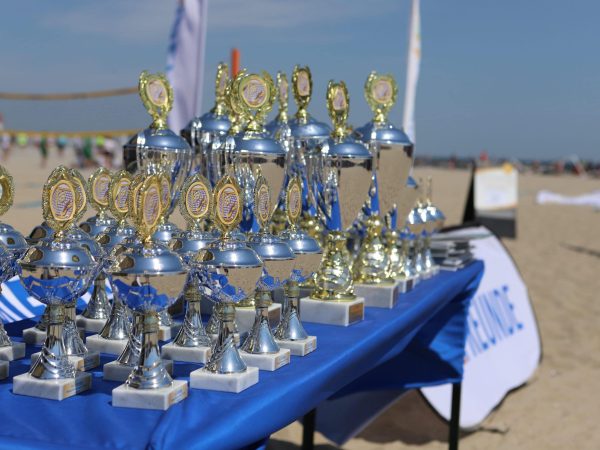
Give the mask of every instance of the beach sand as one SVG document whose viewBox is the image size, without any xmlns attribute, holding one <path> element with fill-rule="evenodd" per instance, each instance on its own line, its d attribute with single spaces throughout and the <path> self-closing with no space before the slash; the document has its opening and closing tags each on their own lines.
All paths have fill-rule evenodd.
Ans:
<svg viewBox="0 0 600 450">
<path fill-rule="evenodd" d="M 535 194 L 542 188 L 569 195 L 582 194 L 599 188 L 600 181 L 566 176 L 543 176 L 526 174 L 519 178 L 518 238 L 504 240 L 526 281 L 538 319 L 543 345 L 543 360 L 537 372 L 528 385 L 510 394 L 477 431 L 462 436 L 461 449 L 600 449 L 600 428 L 597 423 L 600 412 L 600 334 L 598 330 L 600 279 L 600 213 L 586 207 L 534 204 Z M 434 415 L 418 394 L 413 392 L 406 395 L 342 448 L 349 449 L 417 449 L 430 450 L 447 448 L 447 425 Z M 16 195 L 14 206 L 2 219 L 27 235 L 33 226 L 42 221 L 40 203 L 42 186 L 52 168 L 61 163 L 70 165 L 75 161 L 67 150 L 65 160 L 59 160 L 53 151 L 46 169 L 40 169 L 39 154 L 33 149 L 14 149 L 8 161 L 3 164 L 15 177 Z M 468 171 L 419 168 L 415 172 L 416 176 L 432 175 L 434 182 L 434 202 L 447 214 L 448 225 L 460 223 L 470 176 Z M 295 422 L 272 436 L 269 450 L 297 450 L 301 441 L 301 426 Z M 338 448 L 318 434 L 316 440 L 319 450 Z M 182 223 L 177 211 L 174 222 Z M 87 178 L 91 170 L 82 172 Z"/>
</svg>

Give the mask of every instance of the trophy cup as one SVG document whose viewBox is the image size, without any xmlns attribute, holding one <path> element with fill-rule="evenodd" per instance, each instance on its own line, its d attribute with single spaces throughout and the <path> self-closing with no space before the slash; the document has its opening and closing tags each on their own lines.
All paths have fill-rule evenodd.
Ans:
<svg viewBox="0 0 600 450">
<path fill-rule="evenodd" d="M 246 233 L 258 230 L 259 226 L 254 207 L 254 198 L 258 169 L 270 188 L 279 196 L 284 180 L 286 154 L 280 144 L 268 136 L 263 127 L 263 121 L 273 105 L 275 98 L 275 88 L 269 73 L 250 74 L 243 70 L 237 75 L 228 88 L 229 98 L 232 109 L 248 122 L 242 132 L 233 138 L 234 145 L 229 152 L 237 181 L 243 191 L 243 205 L 241 230 Z M 240 302 L 236 311 L 236 323 L 241 334 L 252 327 L 255 317 L 254 296 Z M 268 307 L 270 320 L 273 326 L 279 322 L 281 314 L 281 304 L 272 304 Z"/>
<path fill-rule="evenodd" d="M 65 318 L 64 306 L 80 297 L 88 288 L 97 271 L 98 264 L 86 248 L 68 237 L 66 232 L 74 223 L 77 211 L 76 200 L 76 190 L 69 172 L 62 167 L 53 172 L 44 187 L 42 204 L 45 221 L 54 231 L 52 240 L 42 240 L 28 249 L 19 262 L 21 269 L 21 282 L 30 295 L 47 305 L 48 317 L 47 336 L 40 355 L 27 373 L 14 377 L 13 382 L 13 393 L 59 400 L 75 395 L 90 388 L 92 378 L 91 374 L 76 370 L 66 353 L 62 337 Z"/>
<path fill-rule="evenodd" d="M 284 281 L 291 277 L 294 265 L 295 255 L 291 248 L 280 239 L 267 232 L 273 210 L 269 185 L 258 168 L 255 186 L 254 205 L 256 217 L 259 223 L 260 231 L 249 235 L 248 240 L 248 246 L 256 252 L 263 262 L 263 273 L 257 284 L 255 295 L 255 304 L 256 310 L 254 323 L 247 336 L 240 348 L 242 357 L 247 364 L 257 367 L 262 370 L 274 371 L 290 362 L 290 350 L 280 348 L 272 335 L 268 312 L 268 308 L 272 303 L 272 290 L 282 287 Z"/>
<path fill-rule="evenodd" d="M 183 287 L 186 276 L 186 268 L 178 255 L 151 238 L 159 222 L 162 211 L 160 185 L 157 175 L 147 177 L 132 198 L 136 203 L 132 216 L 139 238 L 118 254 L 108 269 L 119 294 L 133 311 L 143 314 L 143 333 L 139 361 L 132 371 L 124 384 L 114 389 L 112 393 L 112 406 L 123 407 L 165 410 L 187 397 L 188 391 L 187 381 L 173 380 L 163 364 L 158 345 L 158 312 L 167 307 L 172 300 L 177 297 Z"/>
<path fill-rule="evenodd" d="M 7 281 L 19 272 L 17 262 L 27 249 L 27 244 L 24 237 L 10 225 L 0 222 L 0 284 Z M 25 357 L 25 344 L 20 342 L 12 342 L 5 330 L 1 320 L 0 321 L 0 379 L 5 377 L 3 374 L 8 375 L 8 364 L 4 361 L 11 361 L 15 359 L 19 359 Z M 4 167 L 0 166 L 0 216 L 4 214 L 9 210 L 13 203 L 14 197 L 14 186 L 12 176 L 6 171 Z"/>
<path fill-rule="evenodd" d="M 366 208 L 369 214 L 365 222 L 366 232 L 354 266 L 354 278 L 357 295 L 363 296 L 367 306 L 392 308 L 396 303 L 399 293 L 407 291 L 412 284 L 411 280 L 402 277 L 399 272 L 401 255 L 397 246 L 399 236 L 396 229 L 397 215 L 405 217 L 411 204 L 407 202 L 406 182 L 412 163 L 413 145 L 403 131 L 397 128 L 388 121 L 387 116 L 396 101 L 398 89 L 392 75 L 382 75 L 372 72 L 365 83 L 365 97 L 374 114 L 373 120 L 356 130 L 354 135 L 368 146 L 374 158 L 374 168 L 372 176 L 372 187 L 370 191 L 370 202 Z M 386 217 L 386 236 L 382 232 L 384 224 L 383 217 Z"/>
<path fill-rule="evenodd" d="M 243 242 L 232 237 L 231 232 L 236 229 L 241 221 L 243 204 L 241 189 L 233 176 L 225 175 L 214 187 L 214 223 L 221 232 L 221 237 L 208 245 L 195 256 L 193 263 L 199 274 L 202 293 L 214 302 L 222 305 L 219 311 L 220 325 L 218 336 L 213 346 L 210 358 L 204 367 L 190 373 L 190 388 L 206 389 L 230 392 L 240 392 L 258 382 L 258 368 L 246 366 L 238 351 L 235 341 L 235 304 L 249 295 L 254 291 L 262 272 L 262 262 L 256 253 Z"/>
<path fill-rule="evenodd" d="M 156 174 L 161 176 L 160 182 L 161 192 L 169 191 L 169 202 L 164 205 L 165 213 L 160 215 L 160 221 L 154 233 L 153 239 L 167 244 L 180 230 L 172 223 L 167 220 L 177 204 L 182 186 L 190 172 L 193 160 L 193 151 L 187 142 L 180 136 L 167 128 L 167 116 L 172 107 L 173 97 L 173 91 L 164 74 L 150 74 L 145 71 L 140 74 L 139 81 L 139 94 L 144 106 L 154 121 L 150 126 L 133 137 L 124 147 L 124 162 L 126 170 L 133 174 L 139 172 L 148 175 Z M 176 333 L 180 325 L 173 322 L 169 312 L 165 309 L 160 312 L 160 327 L 159 340 L 168 340 Z"/>
<path fill-rule="evenodd" d="M 334 127 L 332 138 L 319 147 L 318 168 L 315 174 L 320 212 L 325 216 L 327 231 L 323 259 L 320 268 L 315 277 L 316 286 L 310 298 L 302 299 L 302 314 L 305 321 L 334 324 L 347 326 L 364 318 L 364 299 L 354 295 L 351 258 L 347 249 L 347 230 L 355 220 L 364 202 L 370 187 L 373 158 L 365 146 L 348 137 L 347 119 L 349 110 L 349 100 L 345 82 L 335 83 L 330 81 L 327 92 L 327 105 Z"/>
<path fill-rule="evenodd" d="M 312 94 L 312 76 L 309 68 L 295 65 L 292 76 L 292 89 L 298 109 L 294 118 L 289 121 L 291 137 L 291 142 L 287 165 L 289 178 L 297 175 L 301 177 L 303 189 L 303 214 L 301 226 L 314 238 L 321 242 L 324 230 L 322 224 L 317 218 L 317 211 L 315 186 L 312 182 L 319 148 L 330 138 L 331 130 L 327 124 L 320 122 L 311 117 L 307 110 Z M 306 284 L 309 289 L 314 288 L 312 280 Z"/>
<path fill-rule="evenodd" d="M 213 231 L 202 231 L 202 222 L 210 216 L 213 208 L 212 190 L 209 181 L 203 176 L 198 173 L 188 178 L 183 187 L 179 205 L 181 214 L 188 224 L 188 230 L 181 233 L 171 241 L 170 248 L 181 256 L 185 263 L 189 265 L 196 254 L 218 237 Z M 183 295 L 185 303 L 185 315 L 183 324 L 173 342 L 167 344 L 162 347 L 162 356 L 167 359 L 197 363 L 205 363 L 210 354 L 210 348 L 213 342 L 204 329 L 201 313 L 201 299 L 199 281 L 196 271 L 192 270 L 188 275 Z"/>
<path fill-rule="evenodd" d="M 437 274 L 440 268 L 434 262 L 432 257 L 430 248 L 431 242 L 431 237 L 440 230 L 445 219 L 444 214 L 434 206 L 431 201 L 431 188 L 432 180 L 429 176 L 426 184 L 421 181 L 421 186 L 423 186 L 421 198 L 419 200 L 419 205 L 421 217 L 425 223 L 425 232 L 421 249 L 421 258 L 425 275 L 427 278 Z"/>
<path fill-rule="evenodd" d="M 93 208 L 97 211 L 96 215 L 91 217 L 86 221 L 80 224 L 80 228 L 89 235 L 95 238 L 100 234 L 116 224 L 115 220 L 106 214 L 109 206 L 109 187 L 111 179 L 111 173 L 106 169 L 102 167 L 94 172 L 87 181 L 87 197 Z M 87 331 L 96 333 L 100 332 L 110 315 L 111 306 L 106 291 L 106 276 L 103 269 L 98 275 L 94 281 L 93 288 L 90 299 L 86 308 L 81 315 L 77 319 L 77 325 Z"/>
<path fill-rule="evenodd" d="M 287 216 L 289 227 L 281 233 L 279 237 L 290 246 L 295 254 L 294 268 L 290 277 L 285 284 L 281 320 L 274 333 L 277 343 L 280 347 L 289 349 L 293 355 L 304 356 L 316 349 L 317 341 L 316 336 L 309 336 L 302 325 L 300 315 L 299 298 L 300 294 L 299 283 L 309 279 L 319 267 L 322 255 L 322 250 L 318 242 L 297 226 L 301 217 L 302 209 L 302 182 L 300 177 L 296 176 L 289 181 L 285 197 L 285 211 Z"/>
<path fill-rule="evenodd" d="M 217 68 L 215 92 L 215 105 L 209 112 L 191 121 L 180 133 L 194 150 L 193 172 L 199 172 L 210 181 L 212 187 L 217 182 L 221 175 L 221 163 L 217 149 L 222 145 L 231 125 L 228 115 L 225 97 L 225 91 L 229 81 L 228 70 L 228 64 L 220 63 Z"/>
<path fill-rule="evenodd" d="M 113 175 L 108 190 L 109 207 L 117 222 L 115 226 L 107 228 L 105 232 L 98 235 L 97 240 L 103 247 L 107 255 L 107 265 L 111 263 L 115 250 L 119 250 L 120 246 L 135 240 L 135 229 L 127 223 L 127 217 L 130 211 L 129 204 L 129 198 L 133 178 L 127 171 L 121 170 Z M 86 342 L 88 348 L 103 353 L 120 355 L 126 345 L 131 327 L 128 310 L 109 276 L 113 292 L 113 302 L 109 317 L 99 334 L 88 336 Z"/>
<path fill-rule="evenodd" d="M 410 186 L 413 202 L 407 218 L 406 224 L 407 232 L 404 238 L 408 240 L 409 252 L 409 260 L 408 264 L 410 268 L 409 271 L 414 275 L 415 284 L 424 279 L 423 274 L 424 270 L 421 249 L 423 238 L 425 231 L 425 224 L 418 206 L 419 187 L 412 177 L 409 177 L 407 185 Z"/>
</svg>

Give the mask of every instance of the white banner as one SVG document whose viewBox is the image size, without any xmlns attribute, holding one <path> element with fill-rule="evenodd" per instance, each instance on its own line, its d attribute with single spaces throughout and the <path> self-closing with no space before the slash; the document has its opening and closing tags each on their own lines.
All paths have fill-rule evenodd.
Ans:
<svg viewBox="0 0 600 450">
<path fill-rule="evenodd" d="M 186 126 L 191 119 L 198 115 L 202 100 L 205 46 L 206 42 L 208 0 L 179 0 L 174 23 L 171 34 L 168 52 L 166 73 L 174 92 L 174 99 L 173 108 L 169 115 L 168 120 L 169 127 L 176 133 Z"/>
<path fill-rule="evenodd" d="M 500 167 L 487 167 L 477 168 L 475 172 L 474 186 L 475 198 L 475 209 L 477 213 L 488 211 L 492 211 L 507 210 L 516 208 L 518 203 L 518 171 L 510 164 L 505 164 Z"/>
<path fill-rule="evenodd" d="M 415 109 L 416 93 L 419 75 L 421 55 L 421 34 L 420 11 L 420 0 L 412 0 L 412 7 L 410 24 L 406 82 L 403 118 L 403 129 L 414 144 L 416 136 L 415 123 Z"/>
<path fill-rule="evenodd" d="M 485 271 L 479 287 L 471 302 L 468 317 L 468 331 L 461 400 L 460 427 L 466 429 L 475 428 L 501 402 L 508 392 L 526 383 L 538 367 L 541 355 L 541 343 L 537 325 L 526 287 L 513 261 L 499 240 L 484 227 L 477 227 L 451 232 L 457 235 L 480 235 L 484 232 L 488 237 L 472 240 L 473 252 L 476 258 L 485 261 Z M 451 407 L 451 384 L 421 389 L 426 399 L 441 416 L 449 420 Z"/>
</svg>

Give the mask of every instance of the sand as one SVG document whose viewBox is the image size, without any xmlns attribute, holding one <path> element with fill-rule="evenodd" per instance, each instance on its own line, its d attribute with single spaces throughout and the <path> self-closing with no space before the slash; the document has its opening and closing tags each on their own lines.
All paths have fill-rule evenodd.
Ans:
<svg viewBox="0 0 600 450">
<path fill-rule="evenodd" d="M 538 190 L 547 189 L 568 195 L 581 194 L 598 188 L 600 181 L 567 176 L 542 176 L 526 174 L 519 179 L 518 239 L 505 241 L 524 277 L 539 321 L 544 351 L 542 364 L 528 385 L 510 394 L 478 431 L 462 436 L 461 449 L 600 449 L 600 428 L 597 424 L 600 408 L 600 336 L 598 330 L 600 279 L 600 213 L 585 207 L 550 205 L 536 205 L 533 201 Z M 447 426 L 430 411 L 418 394 L 409 392 L 354 439 L 343 445 L 345 449 L 418 449 L 429 450 L 447 448 Z M 2 219 L 26 234 L 42 220 L 40 207 L 41 189 L 51 169 L 60 163 L 71 164 L 74 160 L 69 152 L 64 160 L 57 159 L 53 150 L 46 169 L 41 169 L 38 152 L 31 149 L 14 149 L 8 161 L 3 163 L 15 178 L 16 194 L 14 206 Z M 446 214 L 449 224 L 460 223 L 469 181 L 468 171 L 420 168 L 415 171 L 417 176 L 432 175 L 434 180 L 434 200 Z M 295 423 L 273 435 L 269 448 L 273 450 L 298 450 L 301 439 L 301 427 Z M 317 434 L 318 449 L 338 448 Z M 181 223 L 177 212 L 175 221 Z M 91 170 L 82 172 L 87 177 Z"/>
</svg>

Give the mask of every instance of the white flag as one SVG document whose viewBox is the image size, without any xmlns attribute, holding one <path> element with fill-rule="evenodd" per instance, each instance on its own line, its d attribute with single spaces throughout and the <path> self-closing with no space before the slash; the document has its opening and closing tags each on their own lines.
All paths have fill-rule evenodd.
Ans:
<svg viewBox="0 0 600 450">
<path fill-rule="evenodd" d="M 407 61 L 407 70 L 403 120 L 403 129 L 414 144 L 416 138 L 415 131 L 415 117 L 414 119 L 416 91 L 418 82 L 421 56 L 420 4 L 420 0 L 412 0 L 412 6 L 409 36 L 409 45 Z"/>
<path fill-rule="evenodd" d="M 171 34 L 167 60 L 167 76 L 173 88 L 174 94 L 174 101 L 173 108 L 169 115 L 168 120 L 169 127 L 177 134 L 192 118 L 198 115 L 202 97 L 205 46 L 207 26 L 207 12 L 208 0 L 179 0 L 174 23 Z"/>
</svg>

